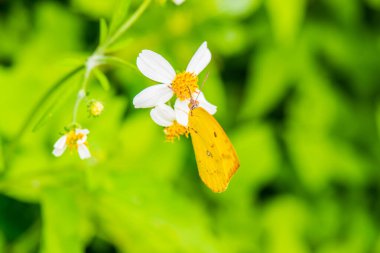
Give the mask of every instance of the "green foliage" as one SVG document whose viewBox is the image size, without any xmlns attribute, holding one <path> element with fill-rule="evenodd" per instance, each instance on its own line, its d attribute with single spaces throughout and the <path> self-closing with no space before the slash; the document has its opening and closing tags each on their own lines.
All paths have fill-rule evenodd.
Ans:
<svg viewBox="0 0 380 253">
<path fill-rule="evenodd" d="M 108 27 L 105 19 L 103 18 L 101 18 L 100 21 L 100 26 L 99 31 L 100 29 L 99 36 L 99 44 L 103 44 L 107 38 L 108 32 Z"/>
<path fill-rule="evenodd" d="M 50 1 L 0 1 L 0 252 L 202 252 L 335 253 L 380 252 L 380 201 L 380 86 L 379 1 L 243 0 L 188 0 L 178 7 L 171 1 L 121 1 L 84 0 Z M 135 109 L 132 104 L 133 97 L 144 88 L 154 83 L 143 76 L 135 67 L 136 57 L 141 50 L 149 49 L 161 54 L 179 71 L 184 70 L 194 52 L 203 41 L 207 41 L 213 57 L 209 66 L 200 76 L 201 82 L 210 73 L 202 89 L 209 101 L 218 106 L 217 119 L 226 130 L 239 155 L 241 166 L 225 193 L 215 195 L 205 187 L 199 178 L 190 140 L 184 137 L 173 143 L 167 143 L 161 128 L 150 119 L 148 109 Z M 80 160 L 75 150 L 57 158 L 52 155 L 53 145 L 63 131 L 73 121 L 90 130 L 88 140 L 92 159 Z M 92 98 L 101 101 L 106 108 L 98 118 L 88 117 L 86 105 Z M 86 97 L 78 99 L 78 89 L 85 89 Z M 94 63 L 89 72 L 89 62 Z"/>
<path fill-rule="evenodd" d="M 42 252 L 82 252 L 82 247 L 80 233 L 81 218 L 80 215 L 80 200 L 76 199 L 76 194 L 66 189 L 58 188 L 50 188 L 46 187 L 41 195 L 42 216 L 43 224 L 42 228 L 43 236 Z"/>
<path fill-rule="evenodd" d="M 110 28 L 109 30 L 110 34 L 115 33 L 118 28 L 124 23 L 128 15 L 128 10 L 130 6 L 131 2 L 130 0 L 120 0 L 117 6 L 116 5 L 110 22 Z"/>
</svg>

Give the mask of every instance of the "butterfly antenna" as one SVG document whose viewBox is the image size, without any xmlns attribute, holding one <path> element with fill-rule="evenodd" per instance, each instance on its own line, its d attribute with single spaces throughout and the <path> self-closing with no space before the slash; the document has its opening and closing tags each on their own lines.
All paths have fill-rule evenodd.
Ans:
<svg viewBox="0 0 380 253">
<path fill-rule="evenodd" d="M 189 95 L 190 99 L 189 108 L 192 109 L 193 105 L 193 100 L 191 95 L 192 95 L 191 91 L 188 85 L 187 88 L 189 92 L 190 97 Z"/>
<path fill-rule="evenodd" d="M 190 89 L 188 85 L 187 87 L 189 92 L 189 97 L 192 98 L 192 94 Z"/>
<path fill-rule="evenodd" d="M 210 72 L 207 72 L 205 77 L 199 89 L 200 92 L 198 94 L 195 100 L 198 100 L 198 98 L 200 94 L 201 90 L 202 92 L 203 86 L 204 86 L 207 79 L 208 79 L 209 73 Z"/>
</svg>

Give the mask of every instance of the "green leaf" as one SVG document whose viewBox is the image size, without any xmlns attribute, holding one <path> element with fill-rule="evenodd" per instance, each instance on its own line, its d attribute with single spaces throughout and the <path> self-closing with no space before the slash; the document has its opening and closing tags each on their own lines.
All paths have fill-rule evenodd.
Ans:
<svg viewBox="0 0 380 253">
<path fill-rule="evenodd" d="M 13 253 L 22 252 L 34 252 L 38 248 L 40 239 L 41 227 L 40 223 L 39 221 L 34 224 L 13 242 L 9 248 L 11 248 L 10 252 L 15 252 Z"/>
<path fill-rule="evenodd" d="M 58 107 L 58 101 L 63 101 L 61 100 L 57 100 L 57 102 L 55 101 L 51 103 L 32 128 L 32 132 L 36 132 L 38 130 L 42 127 L 51 119 Z M 59 104 L 61 104 L 60 102 Z"/>
<path fill-rule="evenodd" d="M 376 117 L 376 121 L 379 135 L 380 137 L 380 102 L 377 107 Z"/>
<path fill-rule="evenodd" d="M 248 118 L 257 117 L 263 115 L 273 108 L 286 93 L 289 87 L 289 71 L 288 62 L 284 60 L 284 55 L 281 51 L 269 50 L 256 56 L 252 61 L 252 70 L 250 71 L 249 84 L 246 94 L 246 98 L 250 98 L 244 101 L 243 108 L 240 116 L 243 118 Z"/>
<path fill-rule="evenodd" d="M 98 69 L 93 69 L 93 71 L 94 75 L 100 84 L 104 89 L 106 91 L 108 91 L 110 88 L 110 84 L 107 77 L 103 72 Z"/>
<path fill-rule="evenodd" d="M 105 19 L 103 18 L 101 19 L 100 20 L 100 26 L 99 39 L 99 43 L 100 45 L 104 43 L 108 35 L 108 27 Z"/>
<path fill-rule="evenodd" d="M 128 10 L 130 6 L 131 1 L 129 0 L 119 0 L 116 6 L 115 10 L 111 19 L 110 26 L 110 30 L 109 28 L 110 34 L 113 34 L 122 24 L 126 18 L 128 13 Z"/>
<path fill-rule="evenodd" d="M 368 4 L 369 5 L 374 9 L 380 10 L 380 0 L 366 0 L 366 1 Z"/>
<path fill-rule="evenodd" d="M 0 252 L 5 252 L 5 245 L 6 245 L 5 241 L 5 237 L 2 231 L 0 231 Z"/>
<path fill-rule="evenodd" d="M 277 40 L 282 44 L 288 45 L 293 43 L 297 34 L 299 30 L 304 16 L 305 8 L 305 0 L 289 0 L 285 1 L 281 0 L 269 0 L 266 1 L 269 14 L 275 35 Z"/>
<path fill-rule="evenodd" d="M 51 96 L 49 99 L 50 104 L 49 105 L 44 108 L 46 108 L 44 112 L 39 118 L 34 125 L 32 129 L 33 132 L 35 132 L 45 125 L 53 116 L 57 110 L 61 107 L 68 98 L 70 96 L 74 93 L 68 89 L 73 87 L 67 87 L 66 89 L 62 89 L 54 95 L 56 96 Z"/>
<path fill-rule="evenodd" d="M 133 38 L 123 38 L 123 40 L 119 40 L 112 44 L 108 46 L 106 50 L 107 54 L 114 54 L 119 51 L 124 50 L 129 46 L 131 46 L 134 40 Z"/>
<path fill-rule="evenodd" d="M 4 172 L 5 166 L 4 152 L 3 141 L 2 136 L 0 136 L 0 174 L 3 170 Z"/>
<path fill-rule="evenodd" d="M 281 154 L 277 143 L 274 129 L 268 124 L 264 124 L 257 122 L 252 123 L 241 126 L 234 132 L 230 132 L 228 133 L 239 155 L 240 163 L 249 168 L 256 168 L 252 171 L 248 171 L 243 169 L 238 171 L 240 176 L 234 178 L 230 183 L 231 191 L 236 192 L 240 192 L 239 196 L 247 195 L 251 194 L 252 187 L 256 187 L 274 179 L 278 174 L 281 167 Z M 252 154 L 255 154 L 255 159 L 252 159 Z"/>
<path fill-rule="evenodd" d="M 251 14 L 259 8 L 263 1 L 261 0 L 254 0 L 256 1 L 248 0 L 241 0 L 237 1 L 223 0 L 218 0 L 220 1 L 215 1 L 215 5 L 216 4 L 219 11 L 227 16 L 243 17 L 247 16 Z"/>
<path fill-rule="evenodd" d="M 47 253 L 81 253 L 83 249 L 80 238 L 80 211 L 78 203 L 76 199 L 76 193 L 60 188 L 48 188 L 50 189 L 45 189 L 42 198 L 42 213 L 43 227 L 42 242 L 43 240 L 42 252 Z"/>
<path fill-rule="evenodd" d="M 14 141 L 15 144 L 30 126 L 31 125 L 35 122 L 36 122 L 35 119 L 39 114 L 45 107 L 48 102 L 51 102 L 52 98 L 51 97 L 55 94 L 56 94 L 58 90 L 60 90 L 68 80 L 74 76 L 84 68 L 84 65 L 81 65 L 70 72 L 68 73 L 55 83 L 44 95 L 38 102 L 29 115 L 26 119 L 24 123 L 19 131 L 15 140 Z M 35 131 L 40 127 L 36 126 L 42 124 L 40 122 L 44 121 L 44 117 L 49 116 L 48 110 L 45 110 L 45 112 L 42 117 L 40 117 L 36 124 L 33 127 L 34 131 Z"/>
</svg>

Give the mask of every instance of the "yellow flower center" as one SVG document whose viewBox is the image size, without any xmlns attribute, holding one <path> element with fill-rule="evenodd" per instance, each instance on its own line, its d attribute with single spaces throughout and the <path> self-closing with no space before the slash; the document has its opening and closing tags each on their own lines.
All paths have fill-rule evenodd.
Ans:
<svg viewBox="0 0 380 253">
<path fill-rule="evenodd" d="M 172 83 L 172 89 L 175 94 L 179 99 L 183 101 L 183 100 L 191 98 L 191 94 L 193 93 L 197 90 L 198 86 L 198 76 L 192 73 L 188 72 L 183 72 L 178 74 L 177 74 L 173 82 Z"/>
<path fill-rule="evenodd" d="M 181 135 L 185 135 L 187 138 L 189 133 L 187 128 L 181 125 L 176 121 L 174 121 L 172 125 L 164 129 L 164 132 L 166 136 L 166 140 L 170 142 L 173 142 L 175 138 L 177 138 L 179 139 Z"/>
<path fill-rule="evenodd" d="M 84 134 L 82 133 L 77 134 L 76 135 L 75 130 L 72 130 L 66 134 L 66 143 L 70 150 L 77 149 L 78 143 L 77 145 L 77 141 L 83 138 L 84 136 Z M 85 142 L 85 145 L 87 145 L 87 142 Z"/>
</svg>

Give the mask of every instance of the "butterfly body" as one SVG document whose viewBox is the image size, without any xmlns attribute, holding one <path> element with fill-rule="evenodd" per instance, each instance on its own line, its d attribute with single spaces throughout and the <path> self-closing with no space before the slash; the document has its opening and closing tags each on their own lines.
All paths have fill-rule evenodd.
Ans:
<svg viewBox="0 0 380 253">
<path fill-rule="evenodd" d="M 231 178 L 240 166 L 239 160 L 232 144 L 223 129 L 213 116 L 204 109 L 193 103 L 189 116 L 189 129 L 198 167 L 199 174 L 203 182 L 214 192 L 222 192 L 226 190 Z"/>
</svg>

